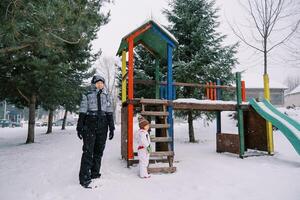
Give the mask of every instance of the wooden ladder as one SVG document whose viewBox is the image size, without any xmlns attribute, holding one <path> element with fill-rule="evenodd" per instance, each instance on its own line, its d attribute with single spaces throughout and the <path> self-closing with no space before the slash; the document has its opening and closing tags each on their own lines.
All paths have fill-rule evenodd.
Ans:
<svg viewBox="0 0 300 200">
<path fill-rule="evenodd" d="M 141 114 L 143 116 L 146 118 L 151 117 L 159 117 L 161 122 L 162 123 L 156 124 L 150 124 L 150 128 L 155 129 L 160 129 L 165 130 L 165 136 L 161 137 L 157 137 L 154 135 L 150 135 L 151 142 L 154 143 L 167 143 L 167 150 L 163 151 L 157 151 L 151 152 L 150 157 L 151 158 L 159 158 L 162 160 L 167 160 L 169 165 L 168 167 L 159 167 L 155 166 L 151 167 L 148 167 L 148 173 L 173 173 L 176 171 L 176 167 L 173 166 L 174 156 L 174 151 L 171 150 L 172 139 L 169 135 L 168 133 L 168 129 L 170 126 L 167 121 L 167 116 L 168 118 L 169 113 L 167 112 L 168 100 L 153 99 L 147 99 L 141 98 L 140 102 L 142 107 Z M 147 106 L 151 109 L 155 108 L 155 110 L 150 111 L 146 111 L 146 106 Z"/>
</svg>

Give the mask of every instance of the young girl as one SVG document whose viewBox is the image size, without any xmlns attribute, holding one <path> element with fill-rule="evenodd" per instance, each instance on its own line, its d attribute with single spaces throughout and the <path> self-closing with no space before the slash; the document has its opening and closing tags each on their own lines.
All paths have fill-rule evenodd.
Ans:
<svg viewBox="0 0 300 200">
<path fill-rule="evenodd" d="M 138 132 L 138 151 L 139 165 L 139 169 L 140 177 L 143 178 L 150 178 L 150 176 L 148 173 L 147 168 L 149 163 L 149 159 L 151 150 L 150 136 L 148 132 L 149 128 L 149 123 L 146 119 L 141 116 L 138 119 L 139 123 L 139 127 L 140 129 Z"/>
</svg>

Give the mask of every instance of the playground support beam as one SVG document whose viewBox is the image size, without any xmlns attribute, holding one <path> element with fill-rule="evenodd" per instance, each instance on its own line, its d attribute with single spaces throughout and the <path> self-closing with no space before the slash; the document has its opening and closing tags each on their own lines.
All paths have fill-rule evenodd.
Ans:
<svg viewBox="0 0 300 200">
<path fill-rule="evenodd" d="M 217 129 L 217 134 L 221 133 L 221 113 L 222 112 L 218 111 L 216 113 L 216 119 L 217 125 L 216 123 Z M 216 100 L 221 100 L 221 88 L 217 88 L 216 91 Z M 217 83 L 216 84 L 217 86 L 221 85 L 220 79 L 217 79 Z"/>
<path fill-rule="evenodd" d="M 267 121 L 266 124 L 267 133 L 268 149 L 268 154 L 273 155 L 274 153 L 274 149 L 273 134 L 272 125 L 271 123 Z M 270 94 L 269 81 L 269 77 L 267 73 L 263 75 L 264 85 L 264 96 L 269 102 L 270 100 Z"/>
<path fill-rule="evenodd" d="M 129 100 L 133 100 L 133 89 L 134 91 L 133 82 L 133 67 L 134 51 L 133 53 L 134 44 L 133 37 L 129 37 L 128 40 L 128 51 L 129 55 L 128 60 L 128 98 Z M 131 102 L 128 106 L 128 136 L 127 140 L 128 150 L 128 160 L 132 160 L 134 158 L 133 149 L 133 109 L 134 111 L 133 105 Z"/>
<path fill-rule="evenodd" d="M 126 51 L 122 51 L 122 103 L 124 103 L 127 99 L 126 100 L 127 96 L 127 93 L 126 88 L 127 84 L 126 77 L 127 77 L 126 70 Z"/>
<path fill-rule="evenodd" d="M 244 132 L 244 125 L 243 116 L 243 112 L 241 108 L 242 101 L 241 86 L 241 74 L 242 73 L 238 72 L 236 74 L 236 86 L 237 102 L 238 126 L 239 137 L 240 143 L 240 158 L 243 158 L 245 150 Z"/>
<path fill-rule="evenodd" d="M 167 77 L 167 99 L 169 100 L 173 100 L 173 80 L 172 63 L 172 45 L 168 43 L 167 48 L 167 56 L 168 54 L 167 61 L 168 68 Z M 173 126 L 173 106 L 171 105 L 172 106 L 168 106 L 168 113 L 169 111 L 168 119 L 168 123 L 170 126 L 168 129 L 169 138 L 170 137 L 172 138 L 171 149 L 173 152 L 174 148 L 174 143 Z"/>
</svg>

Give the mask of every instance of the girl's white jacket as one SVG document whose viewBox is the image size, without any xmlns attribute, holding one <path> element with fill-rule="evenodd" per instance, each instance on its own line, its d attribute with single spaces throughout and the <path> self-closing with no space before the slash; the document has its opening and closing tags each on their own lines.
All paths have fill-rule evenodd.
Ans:
<svg viewBox="0 0 300 200">
<path fill-rule="evenodd" d="M 143 129 L 140 129 L 138 132 L 138 149 L 145 148 L 145 149 L 151 144 L 150 137 L 149 133 Z"/>
</svg>

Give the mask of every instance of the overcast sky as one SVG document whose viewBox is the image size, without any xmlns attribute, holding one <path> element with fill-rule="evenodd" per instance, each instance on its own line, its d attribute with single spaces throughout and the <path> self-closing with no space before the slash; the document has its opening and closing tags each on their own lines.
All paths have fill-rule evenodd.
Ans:
<svg viewBox="0 0 300 200">
<path fill-rule="evenodd" d="M 164 25 L 168 24 L 167 20 L 162 13 L 162 10 L 168 8 L 167 0 L 115 0 L 113 4 L 106 5 L 106 9 L 111 9 L 111 19 L 109 23 L 101 28 L 98 35 L 98 39 L 94 41 L 93 48 L 97 51 L 100 47 L 103 52 L 103 56 L 114 57 L 119 46 L 121 38 L 143 23 L 147 19 L 152 17 Z M 236 24 L 241 28 L 245 35 L 250 34 L 249 27 L 249 22 L 246 20 L 247 14 L 238 2 L 238 0 L 216 0 L 216 7 L 219 8 L 219 22 L 221 23 L 218 31 L 228 36 L 224 44 L 232 44 L 239 41 L 230 28 L 229 23 L 235 26 Z M 269 59 L 269 67 L 268 71 L 271 79 L 283 83 L 288 76 L 293 76 L 300 75 L 300 66 L 296 66 L 287 62 L 286 49 L 282 47 L 278 47 L 275 51 L 271 52 Z M 249 47 L 241 43 L 237 57 L 239 61 L 236 70 L 240 71 L 243 70 L 250 74 L 256 73 L 262 75 L 263 73 L 263 57 L 262 53 L 256 52 Z M 272 37 L 275 41 L 281 37 L 283 33 L 277 33 Z"/>
</svg>

